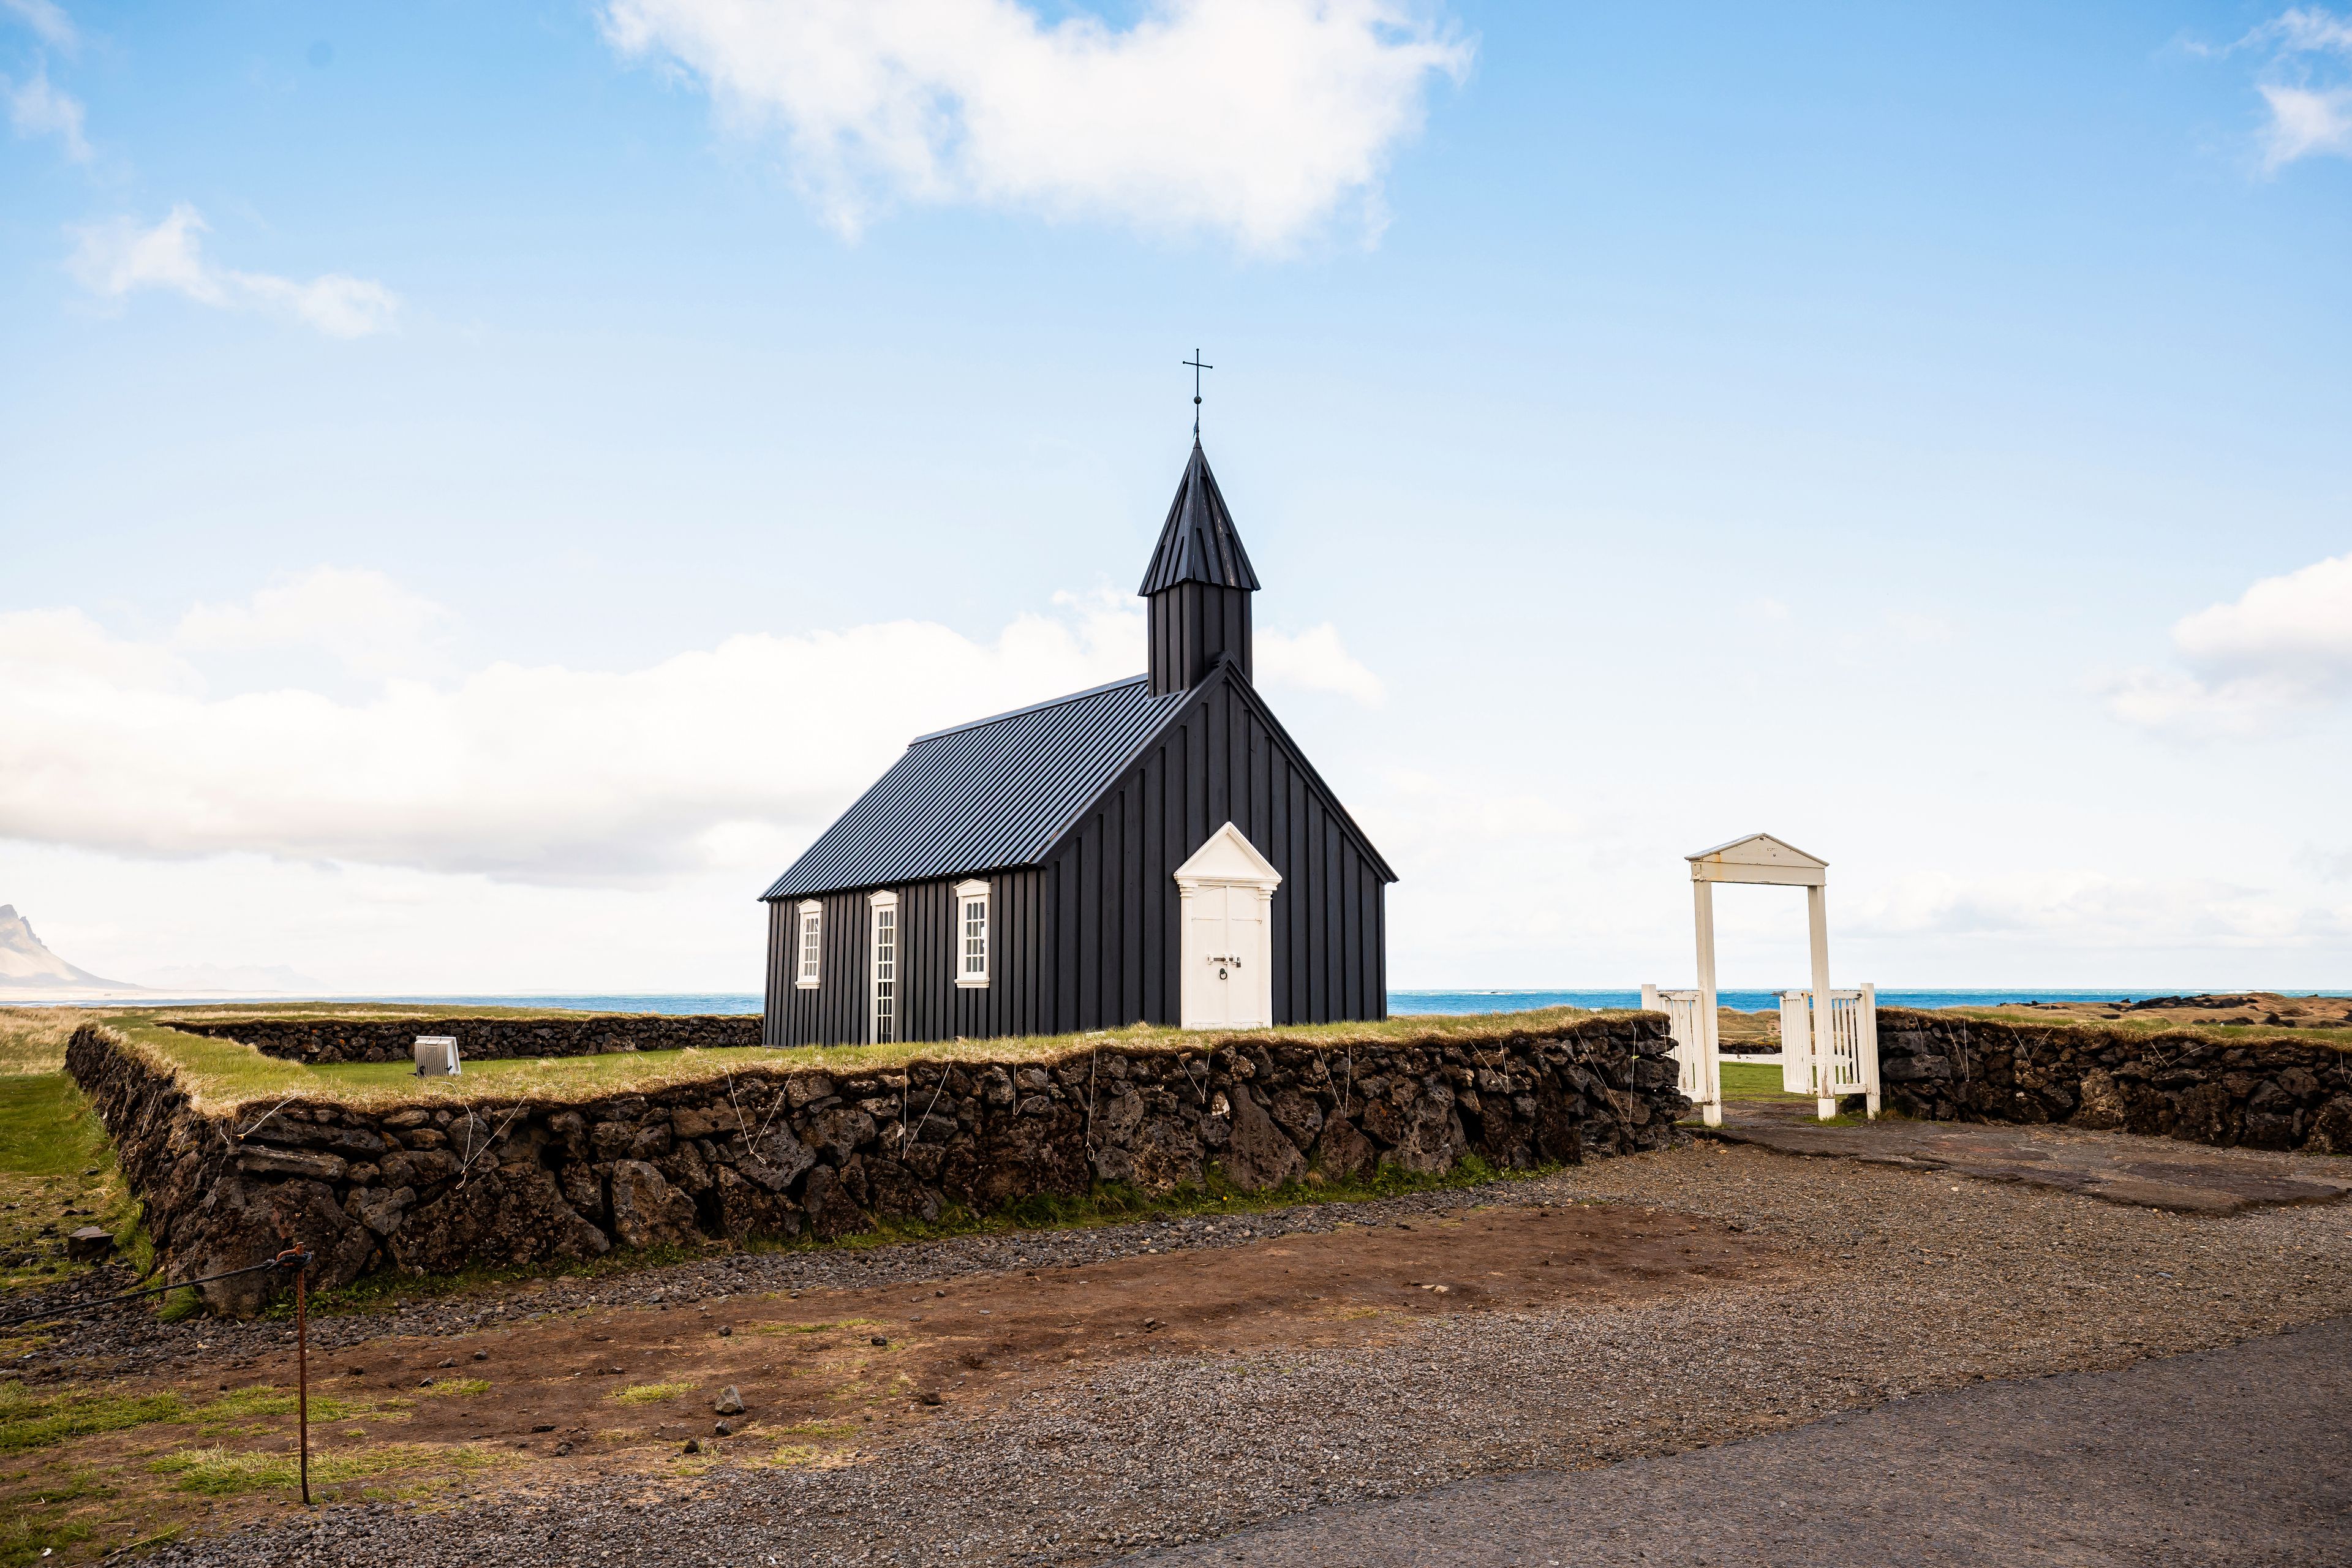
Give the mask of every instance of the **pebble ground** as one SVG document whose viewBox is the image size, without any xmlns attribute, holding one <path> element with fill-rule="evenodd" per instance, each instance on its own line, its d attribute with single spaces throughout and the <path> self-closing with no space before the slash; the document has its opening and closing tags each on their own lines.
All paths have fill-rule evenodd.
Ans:
<svg viewBox="0 0 2352 1568">
<path fill-rule="evenodd" d="M 1441 1562 L 1452 1568 L 1637 1568 L 1669 1563 L 1731 1568 L 2018 1568 L 2021 1564 L 2201 1568 L 2352 1568 L 2352 1447 L 2345 1443 L 2345 1412 L 2352 1406 L 2352 1318 L 2209 1351 L 2135 1363 L 2122 1370 L 1974 1384 L 1841 1415 L 1782 1433 L 1601 1468 L 1480 1478 L 1402 1499 L 1304 1513 L 1235 1535 L 1132 1560 L 1169 1568 L 1418 1568 Z"/>
<path fill-rule="evenodd" d="M 424 1504 L 346 1506 L 167 1547 L 152 1560 L 173 1568 L 268 1563 L 573 1564 L 1085 1563 L 1213 1537 L 1322 1505 L 1405 1496 L 1477 1476 L 1577 1468 L 1680 1451 L 1981 1381 L 2097 1368 L 2217 1346 L 2342 1315 L 2352 1279 L 2352 1205 L 2307 1205 L 2215 1219 L 2125 1208 L 2066 1193 L 1701 1142 L 1545 1178 L 1368 1205 L 1318 1205 L 1217 1226 L 1177 1222 L 841 1254 L 805 1253 L 722 1259 L 581 1287 L 561 1305 L 612 1305 L 754 1289 L 905 1282 L 1238 1241 L 1478 1202 L 1610 1201 L 1701 1216 L 1757 1234 L 1813 1264 L 1801 1285 L 1730 1285 L 1636 1304 L 1451 1315 L 1376 1348 L 1147 1357 L 1078 1368 L 1001 1405 L 945 1417 L 907 1438 L 816 1469 L 730 1457 L 694 1478 L 642 1475 L 525 1494 L 481 1481 Z M 512 1310 L 506 1300 L 443 1302 L 403 1316 L 401 1331 L 470 1326 L 473 1312 Z M 2333 1163 L 2247 1153 L 2292 1170 Z"/>
</svg>

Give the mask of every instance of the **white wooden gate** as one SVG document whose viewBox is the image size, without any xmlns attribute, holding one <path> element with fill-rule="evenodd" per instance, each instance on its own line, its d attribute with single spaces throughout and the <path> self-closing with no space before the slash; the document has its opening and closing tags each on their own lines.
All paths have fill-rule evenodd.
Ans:
<svg viewBox="0 0 2352 1568">
<path fill-rule="evenodd" d="M 1874 985 L 1855 990 L 1829 990 L 1826 1031 L 1814 1028 L 1814 993 L 1806 990 L 1785 992 L 1780 996 L 1783 1088 L 1785 1093 L 1811 1096 L 1826 1102 L 1849 1094 L 1864 1094 L 1869 1115 L 1875 1116 L 1881 1107 Z"/>
<path fill-rule="evenodd" d="M 1679 1070 L 1678 1088 L 1700 1110 L 1705 1125 L 1720 1126 L 1722 1119 L 1719 1048 L 1716 1035 L 1716 1018 L 1705 1008 L 1703 994 L 1696 990 L 1666 990 L 1645 984 L 1643 989 L 1643 1008 L 1666 1014 Z"/>
</svg>

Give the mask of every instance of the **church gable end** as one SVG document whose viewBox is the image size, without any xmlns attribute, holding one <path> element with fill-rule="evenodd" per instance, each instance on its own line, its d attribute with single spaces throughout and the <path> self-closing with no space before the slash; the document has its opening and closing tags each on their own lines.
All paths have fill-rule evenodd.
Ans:
<svg viewBox="0 0 2352 1568">
<path fill-rule="evenodd" d="M 1174 873 L 1224 824 L 1231 822 L 1284 879 L 1272 902 L 1273 1021 L 1278 1024 L 1385 1017 L 1385 886 L 1396 877 L 1253 688 L 1228 661 L 1213 672 L 1046 857 L 1055 898 L 1065 917 L 1057 923 L 1056 968 L 1068 976 L 1060 1002 L 1079 1028 L 1181 1021 L 1180 901 Z"/>
</svg>

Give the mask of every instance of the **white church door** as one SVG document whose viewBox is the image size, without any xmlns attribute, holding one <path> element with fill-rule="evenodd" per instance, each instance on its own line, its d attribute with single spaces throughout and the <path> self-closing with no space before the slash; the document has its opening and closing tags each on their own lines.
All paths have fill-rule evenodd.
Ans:
<svg viewBox="0 0 2352 1568">
<path fill-rule="evenodd" d="M 1176 873 L 1182 912 L 1180 941 L 1181 1026 L 1188 1029 L 1258 1028 L 1272 1024 L 1270 906 L 1281 876 L 1230 822 L 1214 833 Z"/>
</svg>

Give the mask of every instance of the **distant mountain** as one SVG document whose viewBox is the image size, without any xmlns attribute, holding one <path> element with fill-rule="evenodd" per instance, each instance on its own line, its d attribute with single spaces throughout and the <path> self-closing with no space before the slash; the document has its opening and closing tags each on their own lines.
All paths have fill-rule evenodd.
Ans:
<svg viewBox="0 0 2352 1568">
<path fill-rule="evenodd" d="M 329 989 L 320 982 L 285 965 L 226 965 L 201 963 L 168 966 L 148 972 L 144 984 L 149 989 L 182 992 L 280 993 L 320 995 Z"/>
<path fill-rule="evenodd" d="M 64 961 L 50 951 L 12 905 L 0 905 L 0 993 L 83 991 L 136 992 L 140 987 L 98 976 Z"/>
</svg>

